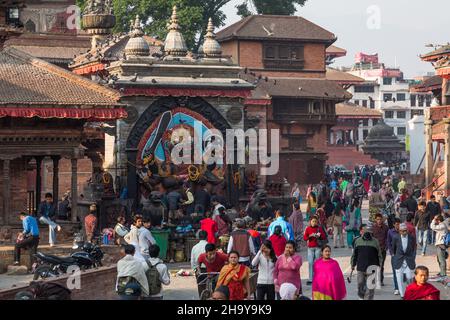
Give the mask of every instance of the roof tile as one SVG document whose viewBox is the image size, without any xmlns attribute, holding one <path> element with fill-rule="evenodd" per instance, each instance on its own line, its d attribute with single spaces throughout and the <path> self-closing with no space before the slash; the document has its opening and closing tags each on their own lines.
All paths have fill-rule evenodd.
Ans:
<svg viewBox="0 0 450 320">
<path fill-rule="evenodd" d="M 0 52 L 0 105 L 68 105 L 80 107 L 101 105 L 102 106 L 116 106 L 120 97 L 119 93 L 111 89 L 102 86 L 85 78 L 76 75 L 70 72 L 44 61 L 33 57 L 19 50 L 9 47 Z"/>
</svg>

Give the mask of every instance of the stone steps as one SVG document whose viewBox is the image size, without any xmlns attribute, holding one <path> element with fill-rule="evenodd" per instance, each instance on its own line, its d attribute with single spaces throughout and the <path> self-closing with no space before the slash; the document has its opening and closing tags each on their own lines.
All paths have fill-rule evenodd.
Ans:
<svg viewBox="0 0 450 320">
<path fill-rule="evenodd" d="M 368 155 L 363 154 L 363 153 L 356 150 L 355 147 L 339 147 L 330 146 L 327 147 L 328 157 L 327 165 L 341 165 L 345 166 L 348 170 L 352 170 L 355 167 L 359 165 L 377 165 L 378 161 L 373 159 Z"/>
</svg>

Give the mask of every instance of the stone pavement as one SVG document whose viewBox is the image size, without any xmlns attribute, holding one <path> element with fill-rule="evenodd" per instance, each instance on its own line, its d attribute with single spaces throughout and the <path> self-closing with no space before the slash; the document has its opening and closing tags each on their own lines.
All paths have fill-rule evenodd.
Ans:
<svg viewBox="0 0 450 320">
<path fill-rule="evenodd" d="M 196 287 L 195 277 L 172 277 L 170 286 L 166 287 L 164 293 L 165 299 L 176 300 L 194 300 L 198 299 L 197 286 Z M 400 296 L 394 295 L 393 277 L 390 256 L 387 256 L 385 264 L 385 286 L 375 292 L 375 300 L 400 300 Z M 332 249 L 332 257 L 337 260 L 344 274 L 345 280 L 350 275 L 351 269 L 350 263 L 351 249 L 346 248 Z M 430 274 L 434 275 L 438 273 L 439 269 L 433 246 L 429 246 L 427 255 L 423 257 L 419 254 L 416 259 L 416 265 L 426 265 L 430 270 Z M 311 298 L 311 286 L 307 286 L 306 282 L 308 278 L 308 265 L 306 248 L 302 248 L 300 252 L 302 256 L 303 262 L 301 269 L 301 275 L 303 292 L 307 297 Z M 347 293 L 347 300 L 358 300 L 357 292 L 356 273 L 354 273 L 351 284 L 346 281 Z M 450 300 L 450 287 L 444 287 L 441 283 L 432 282 L 436 287 L 441 290 L 441 300 Z M 366 200 L 363 205 L 363 220 L 367 222 L 368 216 L 368 203 Z M 188 269 L 189 265 L 185 264 L 177 267 Z M 302 207 L 303 212 L 307 211 L 304 203 Z M 174 265 L 172 269 L 178 269 Z"/>
<path fill-rule="evenodd" d="M 180 264 L 170 264 L 169 268 L 171 272 L 171 284 L 164 288 L 164 297 L 168 300 L 198 300 L 198 295 L 196 282 L 194 276 L 186 277 L 173 276 L 179 269 L 190 269 L 190 265 L 187 263 Z M 388 255 L 385 265 L 385 286 L 375 292 L 375 300 L 400 300 L 400 297 L 393 294 L 393 276 L 390 262 L 390 258 Z M 333 249 L 332 253 L 332 257 L 338 261 L 346 279 L 350 273 L 350 265 L 351 249 Z M 417 265 L 425 265 L 430 269 L 431 275 L 437 274 L 439 270 L 433 246 L 429 246 L 427 255 L 423 257 L 418 255 L 416 261 Z M 15 285 L 27 283 L 32 279 L 32 275 L 20 276 L 14 276 L 0 275 L 0 289 L 9 288 Z M 301 274 L 303 291 L 304 295 L 311 297 L 311 287 L 306 285 L 306 281 L 308 278 L 308 265 L 306 253 L 306 248 L 302 248 L 301 253 L 303 260 L 303 264 L 301 268 Z M 347 290 L 347 300 L 358 300 L 357 293 L 356 274 L 354 274 L 351 284 L 346 282 Z M 441 290 L 441 299 L 446 300 L 450 300 L 450 287 L 445 288 L 442 284 L 433 282 L 434 285 Z M 366 202 L 363 207 L 363 218 L 367 220 L 368 214 L 368 208 Z"/>
</svg>

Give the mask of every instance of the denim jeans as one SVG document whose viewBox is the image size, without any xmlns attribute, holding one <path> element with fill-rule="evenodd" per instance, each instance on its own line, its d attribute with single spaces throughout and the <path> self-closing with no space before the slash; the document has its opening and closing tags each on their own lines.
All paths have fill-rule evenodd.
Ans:
<svg viewBox="0 0 450 320">
<path fill-rule="evenodd" d="M 447 275 L 446 264 L 445 254 L 447 249 L 445 247 L 441 246 L 437 246 L 436 248 L 437 252 L 437 259 L 439 264 L 440 270 L 440 275 L 443 277 Z"/>
<path fill-rule="evenodd" d="M 321 250 L 320 248 L 316 247 L 314 248 L 308 248 L 307 253 L 308 257 L 309 271 L 309 281 L 312 281 L 313 279 L 313 266 L 315 261 L 320 258 Z"/>
<path fill-rule="evenodd" d="M 432 245 L 434 245 L 436 240 L 436 232 L 430 229 L 428 231 L 428 243 Z"/>
<path fill-rule="evenodd" d="M 416 232 L 417 236 L 417 244 L 421 246 L 421 250 L 423 254 L 426 254 L 426 251 L 428 243 L 428 230 L 422 231 L 421 230 L 417 230 Z"/>
<path fill-rule="evenodd" d="M 56 242 L 56 233 L 55 229 L 56 229 L 58 225 L 55 222 L 48 218 L 42 216 L 42 217 L 38 218 L 41 223 L 49 225 L 49 244 L 54 245 Z"/>
<path fill-rule="evenodd" d="M 358 271 L 357 274 L 357 278 L 358 296 L 360 299 L 369 300 L 373 300 L 375 291 L 374 289 L 368 289 L 367 284 L 367 279 L 369 275 L 365 272 Z"/>
<path fill-rule="evenodd" d="M 393 273 L 394 289 L 397 290 L 399 290 L 397 279 L 397 275 L 395 271 L 395 269 L 392 262 L 392 254 L 391 256 L 391 265 L 393 272 Z"/>
<path fill-rule="evenodd" d="M 359 230 L 348 230 L 347 233 L 347 244 L 349 248 L 352 248 L 354 239 L 359 236 Z"/>
</svg>

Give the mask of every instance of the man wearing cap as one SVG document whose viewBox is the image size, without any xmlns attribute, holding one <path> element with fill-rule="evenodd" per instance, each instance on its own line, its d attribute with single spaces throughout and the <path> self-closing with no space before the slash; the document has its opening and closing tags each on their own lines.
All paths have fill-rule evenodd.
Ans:
<svg viewBox="0 0 450 320">
<path fill-rule="evenodd" d="M 362 236 L 356 239 L 355 239 L 353 252 L 351 260 L 352 273 L 356 267 L 357 271 L 358 294 L 359 300 L 365 300 L 363 299 L 373 300 L 375 289 L 367 286 L 368 279 L 372 274 L 370 270 L 372 266 L 380 267 L 382 263 L 383 258 L 379 243 L 373 236 L 370 229 L 368 229 L 366 225 L 362 225 L 360 233 L 361 232 Z"/>
<path fill-rule="evenodd" d="M 413 277 L 413 271 L 416 266 L 415 262 L 416 252 L 415 240 L 408 232 L 408 228 L 406 224 L 402 223 L 399 228 L 400 236 L 398 236 L 393 239 L 392 246 L 393 251 L 392 262 L 393 269 L 395 270 L 398 287 L 400 295 L 403 299 L 405 292 L 404 278 L 403 275 L 406 275 L 407 284 L 409 284 Z"/>
</svg>

